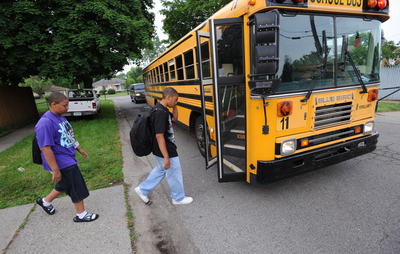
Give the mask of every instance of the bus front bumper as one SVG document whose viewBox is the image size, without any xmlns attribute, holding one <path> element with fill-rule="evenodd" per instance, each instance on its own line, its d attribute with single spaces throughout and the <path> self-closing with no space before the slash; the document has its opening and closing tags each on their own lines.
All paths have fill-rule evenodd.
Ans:
<svg viewBox="0 0 400 254">
<path fill-rule="evenodd" d="M 250 182 L 256 185 L 263 184 L 304 173 L 341 162 L 359 156 L 369 153 L 375 150 L 378 141 L 379 133 L 375 131 L 373 134 L 343 143 L 341 143 L 313 151 L 307 152 L 287 158 L 271 161 L 258 161 L 257 166 L 257 175 L 250 174 Z"/>
</svg>

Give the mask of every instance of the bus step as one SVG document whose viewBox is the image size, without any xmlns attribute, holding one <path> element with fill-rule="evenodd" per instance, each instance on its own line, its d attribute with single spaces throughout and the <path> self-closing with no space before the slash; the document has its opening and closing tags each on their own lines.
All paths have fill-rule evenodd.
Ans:
<svg viewBox="0 0 400 254">
<path fill-rule="evenodd" d="M 227 155 L 239 158 L 245 158 L 245 144 L 244 140 L 232 140 L 227 143 L 224 144 L 224 155 Z"/>
<path fill-rule="evenodd" d="M 243 172 L 245 169 L 245 159 L 243 158 L 239 158 L 232 156 L 225 155 L 223 160 L 224 164 L 234 172 Z"/>
</svg>

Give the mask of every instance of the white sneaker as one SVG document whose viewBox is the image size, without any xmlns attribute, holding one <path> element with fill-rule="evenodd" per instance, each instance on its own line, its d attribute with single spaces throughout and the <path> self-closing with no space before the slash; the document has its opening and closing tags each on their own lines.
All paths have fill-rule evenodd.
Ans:
<svg viewBox="0 0 400 254">
<path fill-rule="evenodd" d="M 135 188 L 136 193 L 137 193 L 142 200 L 146 203 L 150 202 L 148 201 L 150 200 L 146 197 L 148 196 L 143 195 L 143 193 L 141 191 L 139 186 Z"/>
<path fill-rule="evenodd" d="M 179 201 L 172 200 L 172 202 L 174 205 L 183 204 L 189 204 L 193 202 L 193 198 L 191 197 L 185 197 L 183 200 Z"/>
</svg>

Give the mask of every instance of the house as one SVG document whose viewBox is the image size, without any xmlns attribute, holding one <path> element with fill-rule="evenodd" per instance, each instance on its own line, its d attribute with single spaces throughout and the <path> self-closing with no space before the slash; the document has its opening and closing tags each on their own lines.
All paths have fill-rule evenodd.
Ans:
<svg viewBox="0 0 400 254">
<path fill-rule="evenodd" d="M 56 86 L 53 85 L 49 87 L 44 87 L 44 95 L 41 96 L 44 96 L 49 95 L 53 92 L 60 92 L 64 94 L 65 95 L 66 95 L 66 91 L 68 88 Z M 33 92 L 34 97 L 39 97 L 39 95 L 37 93 Z"/>
<path fill-rule="evenodd" d="M 125 87 L 124 86 L 125 80 L 117 78 L 113 78 L 109 79 L 103 79 L 96 82 L 92 84 L 94 91 L 95 89 L 98 93 L 101 90 L 106 90 L 113 89 L 117 92 L 125 91 Z"/>
<path fill-rule="evenodd" d="M 46 87 L 44 88 L 45 94 L 45 95 L 49 95 L 53 92 L 62 92 L 60 93 L 66 94 L 66 91 L 68 88 L 56 86 L 52 85 L 51 87 Z"/>
</svg>

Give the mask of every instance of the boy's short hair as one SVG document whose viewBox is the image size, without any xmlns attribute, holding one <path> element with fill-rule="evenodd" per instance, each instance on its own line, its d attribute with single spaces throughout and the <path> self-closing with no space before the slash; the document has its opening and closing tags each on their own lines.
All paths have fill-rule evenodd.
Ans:
<svg viewBox="0 0 400 254">
<path fill-rule="evenodd" d="M 171 87 L 168 87 L 164 89 L 163 92 L 163 97 L 161 98 L 165 99 L 169 94 L 172 98 L 173 97 L 175 96 L 179 94 L 178 93 L 175 89 Z"/>
<path fill-rule="evenodd" d="M 54 102 L 57 103 L 59 103 L 67 99 L 68 99 L 65 95 L 59 92 L 54 92 L 50 94 L 48 100 L 49 105 Z"/>
</svg>

